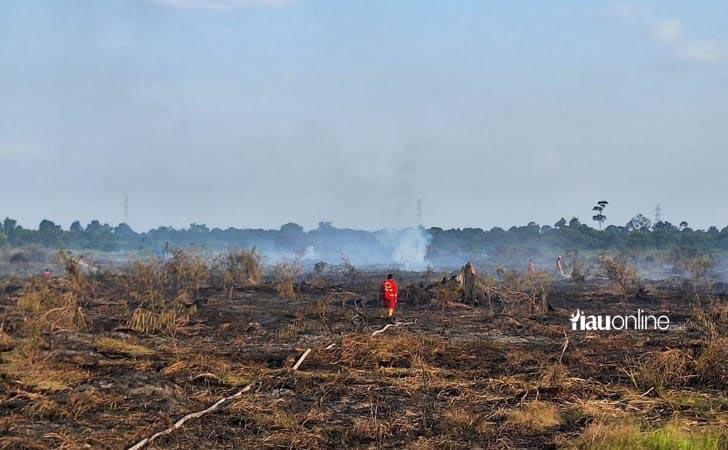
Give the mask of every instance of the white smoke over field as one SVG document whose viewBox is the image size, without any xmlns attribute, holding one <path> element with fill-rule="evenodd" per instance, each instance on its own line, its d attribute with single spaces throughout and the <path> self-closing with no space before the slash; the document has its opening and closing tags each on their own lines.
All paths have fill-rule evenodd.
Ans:
<svg viewBox="0 0 728 450">
<path fill-rule="evenodd" d="M 319 255 L 318 255 L 314 246 L 312 245 L 308 245 L 304 250 L 301 256 L 302 260 L 316 261 L 319 259 Z"/>
<path fill-rule="evenodd" d="M 397 267 L 404 270 L 424 270 L 432 262 L 427 260 L 428 248 L 432 240 L 430 233 L 422 227 L 414 228 L 380 230 L 375 232 L 365 232 L 354 230 L 333 228 L 318 232 L 291 237 L 274 237 L 262 236 L 248 241 L 241 247 L 246 248 L 255 247 L 263 257 L 264 264 L 269 265 L 293 259 L 299 259 L 306 265 L 311 266 L 320 261 L 333 265 L 341 265 L 345 259 L 356 267 Z"/>
<path fill-rule="evenodd" d="M 428 261 L 426 260 L 427 250 L 432 238 L 431 235 L 424 229 L 420 227 L 398 230 L 385 230 L 379 239 L 385 247 L 392 247 L 391 262 L 404 269 L 411 270 L 421 270 L 426 268 Z"/>
</svg>

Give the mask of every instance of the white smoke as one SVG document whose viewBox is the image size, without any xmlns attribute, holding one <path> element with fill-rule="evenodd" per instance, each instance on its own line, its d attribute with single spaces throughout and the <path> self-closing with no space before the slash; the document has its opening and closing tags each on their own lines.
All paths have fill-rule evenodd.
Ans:
<svg viewBox="0 0 728 450">
<path fill-rule="evenodd" d="M 428 247 L 432 238 L 430 234 L 421 227 L 398 230 L 389 230 L 383 235 L 384 243 L 392 248 L 392 261 L 399 266 L 407 270 L 420 270 L 425 269 L 428 264 L 426 257 Z"/>
<path fill-rule="evenodd" d="M 302 256 L 302 260 L 318 260 L 319 256 L 314 246 L 310 245 L 311 246 L 307 246 L 303 252 Z"/>
</svg>

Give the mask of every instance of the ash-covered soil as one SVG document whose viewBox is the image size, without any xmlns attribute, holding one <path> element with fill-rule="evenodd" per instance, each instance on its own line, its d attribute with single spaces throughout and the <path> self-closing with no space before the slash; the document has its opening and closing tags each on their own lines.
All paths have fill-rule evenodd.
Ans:
<svg viewBox="0 0 728 450">
<path fill-rule="evenodd" d="M 91 281 L 93 294 L 79 296 L 72 308 L 61 302 L 59 309 L 37 307 L 26 297 L 36 290 L 59 296 L 75 288 L 60 278 L 41 288 L 42 280 L 6 278 L 0 285 L 0 358 L 0 448 L 101 448 L 122 449 L 171 426 L 182 416 L 203 409 L 249 385 L 251 390 L 151 443 L 148 448 L 171 449 L 230 448 L 593 448 L 611 439 L 609 432 L 645 434 L 673 427 L 686 435 L 706 433 L 708 445 L 725 449 L 728 426 L 726 304 L 718 292 L 704 292 L 698 308 L 692 292 L 680 282 L 653 283 L 628 302 L 629 314 L 640 308 L 650 314 L 667 314 L 677 328 L 666 331 L 572 331 L 569 318 L 578 308 L 590 314 L 624 314 L 623 300 L 595 282 L 577 286 L 565 281 L 549 287 L 550 311 L 543 313 L 498 297 L 472 306 L 431 288 L 422 273 L 401 275 L 400 288 L 421 285 L 428 298 L 401 300 L 397 315 L 402 324 L 375 335 L 387 322 L 378 318 L 377 282 L 384 274 L 378 273 L 347 281 L 346 277 L 303 286 L 295 299 L 283 299 L 268 285 L 229 288 L 202 286 L 185 303 L 193 312 L 164 332 L 142 333 L 130 326 L 131 299 L 114 287 L 119 277 L 102 275 Z M 357 297 L 363 298 L 365 321 L 355 315 Z M 295 372 L 292 367 L 307 349 L 313 349 Z"/>
</svg>

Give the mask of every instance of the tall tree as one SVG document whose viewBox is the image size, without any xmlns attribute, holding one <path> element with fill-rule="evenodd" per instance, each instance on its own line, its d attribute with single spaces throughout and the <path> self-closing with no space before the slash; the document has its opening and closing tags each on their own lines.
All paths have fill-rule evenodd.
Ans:
<svg viewBox="0 0 728 450">
<path fill-rule="evenodd" d="M 603 213 L 608 203 L 607 201 L 598 201 L 596 205 L 591 210 L 597 213 L 591 219 L 599 223 L 599 229 L 602 230 L 602 224 L 606 221 L 607 217 Z"/>
</svg>

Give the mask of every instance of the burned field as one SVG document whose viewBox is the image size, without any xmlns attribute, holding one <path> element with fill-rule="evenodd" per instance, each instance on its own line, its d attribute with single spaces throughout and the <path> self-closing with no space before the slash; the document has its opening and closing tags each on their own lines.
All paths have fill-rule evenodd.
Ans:
<svg viewBox="0 0 728 450">
<path fill-rule="evenodd" d="M 205 410 L 225 398 L 215 408 L 144 444 L 144 448 L 647 448 L 728 448 L 728 306 L 718 287 L 698 288 L 679 282 L 641 283 L 638 289 L 623 291 L 600 280 L 551 282 L 543 273 L 533 277 L 503 271 L 488 277 L 465 271 L 455 279 L 431 273 L 400 273 L 399 325 L 388 327 L 377 315 L 377 292 L 383 274 L 327 269 L 304 275 L 294 263 L 264 272 L 254 254 L 242 251 L 210 264 L 179 252 L 170 261 L 136 264 L 125 270 L 88 276 L 74 271 L 53 280 L 8 277 L 0 281 L 0 448 L 127 448 L 173 426 L 181 417 Z M 677 328 L 666 331 L 572 331 L 569 318 L 578 308 L 591 313 L 618 314 L 640 308 L 651 314 L 666 314 Z"/>
</svg>

